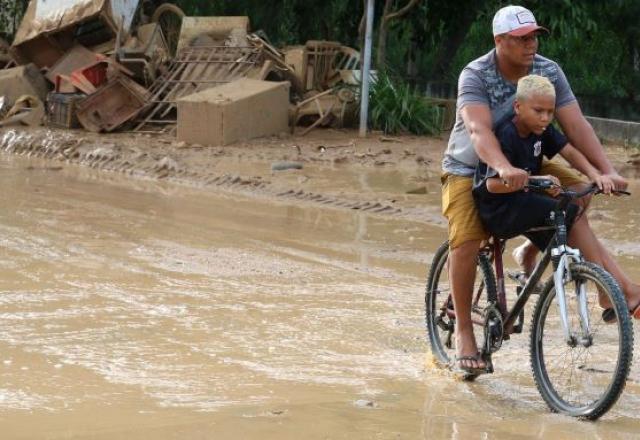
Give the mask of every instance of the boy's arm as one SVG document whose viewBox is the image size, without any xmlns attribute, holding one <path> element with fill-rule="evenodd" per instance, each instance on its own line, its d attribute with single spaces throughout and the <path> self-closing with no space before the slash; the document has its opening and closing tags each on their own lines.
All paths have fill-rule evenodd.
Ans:
<svg viewBox="0 0 640 440">
<path fill-rule="evenodd" d="M 507 182 L 510 187 L 518 190 L 523 188 L 527 181 L 528 175 L 526 171 L 512 166 L 502 152 L 498 141 L 493 131 L 491 114 L 488 106 L 483 104 L 467 104 L 461 110 L 461 115 L 476 151 L 481 160 L 497 171 L 502 179 Z"/>
</svg>

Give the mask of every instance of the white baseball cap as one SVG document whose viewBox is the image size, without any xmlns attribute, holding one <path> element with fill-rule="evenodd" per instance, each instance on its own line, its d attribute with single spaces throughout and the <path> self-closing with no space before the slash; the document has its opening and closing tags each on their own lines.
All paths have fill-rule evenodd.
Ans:
<svg viewBox="0 0 640 440">
<path fill-rule="evenodd" d="M 549 30 L 537 24 L 535 17 L 531 11 L 521 6 L 515 6 L 511 5 L 502 8 L 496 12 L 493 21 L 493 35 L 509 34 L 515 36 L 522 36 L 534 31 L 541 30 L 549 32 Z"/>
</svg>

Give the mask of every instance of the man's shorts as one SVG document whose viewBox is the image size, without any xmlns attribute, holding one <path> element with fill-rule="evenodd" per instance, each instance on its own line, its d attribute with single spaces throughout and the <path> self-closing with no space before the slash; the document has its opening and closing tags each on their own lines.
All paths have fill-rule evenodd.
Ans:
<svg viewBox="0 0 640 440">
<path fill-rule="evenodd" d="M 446 173 L 442 177 L 442 213 L 448 220 L 448 235 L 450 247 L 455 248 L 468 241 L 479 241 L 489 238 L 489 234 L 485 230 L 477 211 L 472 193 L 473 177 L 458 176 Z M 554 161 L 544 161 L 540 174 L 557 176 L 563 186 L 571 186 L 586 183 L 574 171 L 567 166 Z"/>
</svg>

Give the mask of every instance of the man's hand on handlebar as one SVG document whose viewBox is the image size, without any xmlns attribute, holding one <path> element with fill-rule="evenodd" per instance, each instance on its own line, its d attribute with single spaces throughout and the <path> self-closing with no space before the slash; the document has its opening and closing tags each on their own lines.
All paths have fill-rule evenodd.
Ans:
<svg viewBox="0 0 640 440">
<path fill-rule="evenodd" d="M 523 189 L 527 182 L 529 176 L 527 171 L 509 165 L 503 168 L 497 170 L 500 177 L 504 184 L 512 190 L 515 191 Z"/>
<path fill-rule="evenodd" d="M 603 177 L 607 177 L 613 182 L 614 188 L 612 188 L 619 191 L 623 191 L 626 190 L 628 186 L 628 182 L 625 178 L 621 176 L 616 172 L 611 172 L 613 173 L 604 174 Z"/>
</svg>

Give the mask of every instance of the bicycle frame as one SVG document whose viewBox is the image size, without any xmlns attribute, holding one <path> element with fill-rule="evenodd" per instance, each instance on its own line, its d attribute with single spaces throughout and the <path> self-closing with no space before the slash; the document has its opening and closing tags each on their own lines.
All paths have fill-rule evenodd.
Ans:
<svg viewBox="0 0 640 440">
<path fill-rule="evenodd" d="M 503 316 L 504 322 L 505 336 L 511 334 L 516 320 L 523 309 L 552 259 L 557 260 L 557 264 L 553 275 L 561 322 L 566 342 L 570 344 L 576 344 L 576 339 L 571 333 L 568 321 L 567 300 L 564 289 L 564 281 L 570 273 L 571 263 L 583 261 L 580 252 L 565 245 L 553 246 L 553 240 L 543 254 L 543 256 L 536 266 L 532 274 L 524 285 L 518 298 L 511 309 L 507 311 L 506 290 L 504 280 L 501 249 L 505 244 L 498 239 L 494 243 L 494 263 L 497 280 L 498 306 Z M 584 284 L 579 287 L 577 300 L 582 332 L 581 343 L 587 343 L 590 331 L 585 289 Z"/>
<path fill-rule="evenodd" d="M 503 315 L 505 334 L 506 339 L 512 333 L 515 322 L 521 311 L 523 311 L 525 306 L 551 260 L 551 253 L 552 243 L 549 244 L 542 257 L 535 267 L 533 272 L 523 287 L 521 292 L 511 309 L 507 310 L 506 291 L 503 272 L 502 252 L 505 241 L 501 240 L 494 240 L 493 246 L 494 260 L 494 265 L 496 272 L 497 280 L 498 306 Z"/>
<path fill-rule="evenodd" d="M 557 243 L 564 241 L 562 232 L 554 236 L 526 282 L 512 308 L 508 309 L 502 256 L 506 240 L 493 238 L 491 243 L 480 251 L 490 253 L 494 264 L 497 286 L 497 305 L 503 319 L 504 339 L 507 340 L 514 331 L 514 325 L 540 280 L 542 276 L 552 259 L 556 262 L 554 273 L 554 281 L 563 331 L 567 344 L 576 345 L 576 338 L 571 333 L 568 321 L 567 302 L 563 282 L 570 273 L 570 267 L 572 263 L 582 261 L 579 250 L 571 248 L 565 244 Z M 586 295 L 583 284 L 578 291 L 578 306 L 582 332 L 581 343 L 587 344 L 589 340 L 589 325 Z M 476 307 L 482 293 L 481 288 L 475 295 L 472 305 Z M 485 322 L 472 318 L 473 324 L 483 326 Z M 448 309 L 446 314 L 455 319 L 455 311 Z M 552 229 L 550 228 L 536 228 L 536 230 Z"/>
<path fill-rule="evenodd" d="M 553 226 L 533 228 L 529 231 L 556 230 L 554 235 L 534 269 L 533 273 L 529 276 L 512 308 L 508 310 L 502 256 L 506 241 L 493 237 L 491 242 L 479 252 L 486 252 L 494 263 L 497 286 L 497 306 L 503 321 L 503 339 L 509 339 L 518 318 L 550 262 L 553 261 L 554 267 L 553 279 L 564 337 L 568 345 L 574 346 L 579 343 L 587 347 L 591 342 L 588 314 L 588 306 L 584 284 L 577 286 L 577 293 L 578 311 L 582 333 L 579 338 L 572 334 L 569 323 L 566 294 L 564 288 L 564 281 L 571 281 L 571 264 L 583 261 L 580 251 L 567 246 L 568 234 L 565 221 L 565 211 L 571 200 L 582 197 L 598 190 L 597 186 L 593 185 L 582 192 L 563 191 L 559 201 L 551 216 Z M 476 309 L 483 290 L 479 289 L 472 301 L 472 307 Z M 455 312 L 447 307 L 450 301 L 449 297 L 443 307 L 449 317 L 455 318 Z M 543 190 L 554 184 L 549 181 L 547 186 L 528 187 L 535 190 Z M 471 318 L 474 325 L 485 326 L 484 320 L 480 320 Z M 613 193 L 629 194 L 629 192 L 614 189 Z"/>
</svg>

